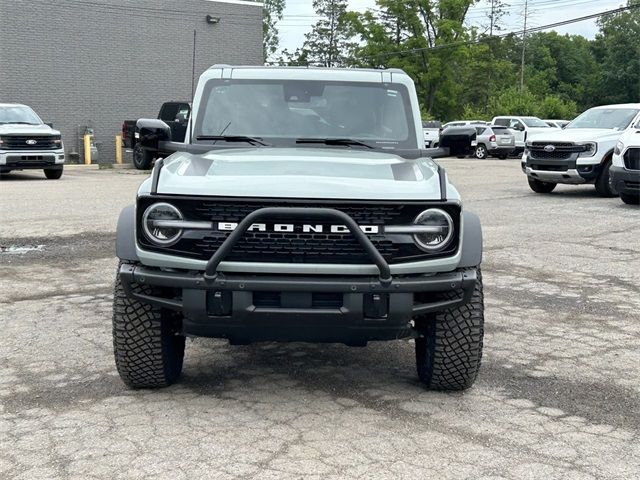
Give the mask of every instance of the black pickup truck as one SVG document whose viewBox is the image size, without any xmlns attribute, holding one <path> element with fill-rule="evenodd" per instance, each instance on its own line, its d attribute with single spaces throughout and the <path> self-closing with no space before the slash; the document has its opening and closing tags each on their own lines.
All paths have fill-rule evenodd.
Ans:
<svg viewBox="0 0 640 480">
<path fill-rule="evenodd" d="M 172 139 L 176 139 L 177 142 L 183 142 L 186 134 L 187 127 L 191 112 L 191 106 L 189 102 L 179 101 L 170 101 L 162 104 L 157 118 L 167 124 L 171 130 Z M 122 136 L 124 148 L 133 149 L 133 163 L 136 168 L 142 170 L 146 170 L 150 168 L 153 160 L 147 155 L 145 155 L 135 136 L 136 126 L 137 120 L 125 120 L 122 126 Z"/>
</svg>

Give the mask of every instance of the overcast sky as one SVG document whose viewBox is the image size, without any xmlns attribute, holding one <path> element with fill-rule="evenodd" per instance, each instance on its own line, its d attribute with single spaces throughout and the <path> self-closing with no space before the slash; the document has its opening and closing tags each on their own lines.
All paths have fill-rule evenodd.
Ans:
<svg viewBox="0 0 640 480">
<path fill-rule="evenodd" d="M 626 4 L 626 0 L 528 0 L 531 12 L 528 23 L 532 26 L 541 26 L 617 8 Z M 312 0 L 288 0 L 284 20 L 279 24 L 281 47 L 290 50 L 294 50 L 301 45 L 304 40 L 304 35 L 317 20 L 312 7 Z M 521 31 L 525 0 L 505 0 L 509 5 L 509 16 L 504 19 L 506 31 Z M 573 24 L 556 29 L 559 33 L 578 34 L 590 38 L 594 37 L 597 31 L 596 21 L 592 20 Z M 486 17 L 489 0 L 483 0 L 468 13 L 468 23 L 476 25 L 489 23 Z M 362 11 L 375 6 L 375 0 L 349 0 L 350 10 Z"/>
</svg>

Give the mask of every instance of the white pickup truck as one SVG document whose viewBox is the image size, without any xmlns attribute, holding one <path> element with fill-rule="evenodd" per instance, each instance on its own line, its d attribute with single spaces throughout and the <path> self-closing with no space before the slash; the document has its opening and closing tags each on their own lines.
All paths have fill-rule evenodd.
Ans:
<svg viewBox="0 0 640 480">
<path fill-rule="evenodd" d="M 537 193 L 549 193 L 554 190 L 557 184 L 594 184 L 597 192 L 602 196 L 609 197 L 618 195 L 610 173 L 614 150 L 621 136 L 640 121 L 640 103 L 595 107 L 583 113 L 562 130 L 550 129 L 548 133 L 540 133 L 526 142 L 526 149 L 522 157 L 522 170 L 527 175 L 530 188 Z"/>
<path fill-rule="evenodd" d="M 65 158 L 63 145 L 60 132 L 45 124 L 31 108 L 25 105 L 0 103 L 0 174 L 6 174 L 14 170 L 37 169 L 43 170 L 47 179 L 59 179 L 62 175 Z"/>
</svg>

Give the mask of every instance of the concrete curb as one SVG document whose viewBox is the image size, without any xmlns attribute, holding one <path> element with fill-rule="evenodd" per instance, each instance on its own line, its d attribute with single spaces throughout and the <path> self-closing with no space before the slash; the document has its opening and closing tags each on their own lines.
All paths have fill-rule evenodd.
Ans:
<svg viewBox="0 0 640 480">
<path fill-rule="evenodd" d="M 67 170 L 90 171 L 99 170 L 125 170 L 134 169 L 134 165 L 125 163 L 123 164 L 93 164 L 89 165 L 81 164 L 65 164 L 64 167 Z"/>
</svg>

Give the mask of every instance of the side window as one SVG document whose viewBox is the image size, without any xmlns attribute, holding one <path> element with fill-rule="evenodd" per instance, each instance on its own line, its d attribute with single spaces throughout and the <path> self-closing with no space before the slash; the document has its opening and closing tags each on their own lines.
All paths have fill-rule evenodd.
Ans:
<svg viewBox="0 0 640 480">
<path fill-rule="evenodd" d="M 510 126 L 510 119 L 506 118 L 499 118 L 495 120 L 494 124 L 497 125 L 508 127 Z"/>
<path fill-rule="evenodd" d="M 184 122 L 188 121 L 190 114 L 190 106 L 187 104 L 180 104 L 174 120 L 180 122 Z"/>
<path fill-rule="evenodd" d="M 158 118 L 166 122 L 169 121 L 174 121 L 178 112 L 179 104 L 173 103 L 166 103 L 162 105 Z"/>
<path fill-rule="evenodd" d="M 509 127 L 518 130 L 524 130 L 524 126 L 523 123 L 516 119 L 511 119 Z"/>
</svg>

